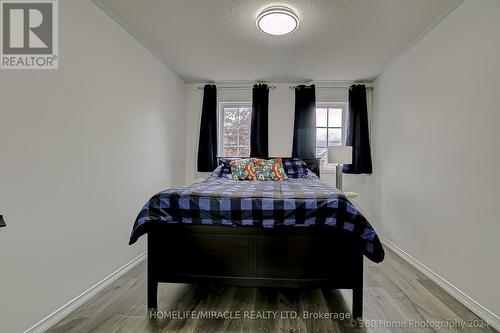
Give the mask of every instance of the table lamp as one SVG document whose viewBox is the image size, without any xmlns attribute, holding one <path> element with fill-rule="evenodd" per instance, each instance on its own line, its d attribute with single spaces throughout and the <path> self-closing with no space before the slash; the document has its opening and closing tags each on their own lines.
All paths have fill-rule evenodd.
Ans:
<svg viewBox="0 0 500 333">
<path fill-rule="evenodd" d="M 328 163 L 337 164 L 336 169 L 336 188 L 342 191 L 342 168 L 343 164 L 352 164 L 352 146 L 328 146 Z"/>
</svg>

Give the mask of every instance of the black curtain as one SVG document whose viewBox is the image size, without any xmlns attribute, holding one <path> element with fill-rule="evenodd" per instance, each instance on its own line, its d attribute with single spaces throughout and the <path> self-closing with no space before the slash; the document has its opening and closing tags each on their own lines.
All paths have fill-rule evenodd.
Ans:
<svg viewBox="0 0 500 333">
<path fill-rule="evenodd" d="M 300 85 L 295 88 L 295 108 L 294 123 L 293 142 L 292 157 L 305 158 L 315 158 L 316 142 L 316 108 L 315 85 L 308 86 Z"/>
<path fill-rule="evenodd" d="M 252 113 L 251 122 L 250 145 L 250 156 L 255 157 L 268 158 L 268 115 L 269 93 L 269 87 L 265 84 L 256 84 L 253 86 L 252 99 Z"/>
<path fill-rule="evenodd" d="M 346 145 L 354 147 L 353 148 L 352 164 L 346 165 L 343 166 L 343 173 L 358 174 L 364 173 L 371 174 L 372 172 L 372 163 L 369 136 L 369 130 L 366 95 L 366 87 L 363 85 L 352 85 L 349 90 L 349 104 L 348 121 Z"/>
<path fill-rule="evenodd" d="M 214 170 L 217 166 L 217 90 L 215 85 L 205 85 L 204 90 L 202 110 L 199 140 L 198 150 L 197 169 L 200 172 L 209 172 Z"/>
</svg>

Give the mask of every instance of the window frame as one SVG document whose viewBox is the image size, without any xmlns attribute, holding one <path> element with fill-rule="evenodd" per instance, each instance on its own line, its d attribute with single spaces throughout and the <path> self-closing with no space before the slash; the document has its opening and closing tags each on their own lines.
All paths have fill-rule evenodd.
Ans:
<svg viewBox="0 0 500 333">
<path fill-rule="evenodd" d="M 224 108 L 233 108 L 248 107 L 252 109 L 252 102 L 247 101 L 245 102 L 219 102 L 218 109 L 217 119 L 218 123 L 217 135 L 218 141 L 217 150 L 218 148 L 217 157 L 250 157 L 248 156 L 225 156 L 224 151 Z M 252 110 L 251 112 L 250 117 L 252 116 Z M 249 149 L 250 147 L 250 141 L 249 143 Z M 236 146 L 239 147 L 241 146 Z"/>
<path fill-rule="evenodd" d="M 322 108 L 331 109 L 342 109 L 341 140 L 341 145 L 345 145 L 346 141 L 347 132 L 348 116 L 348 102 L 316 102 L 316 109 Z M 323 159 L 320 163 L 321 169 L 326 171 L 334 171 L 336 168 L 330 165 Z M 328 128 L 339 128 L 337 127 L 328 127 L 328 119 L 329 115 L 327 110 L 327 127 L 321 126 L 316 126 L 316 132 L 318 128 L 323 128 L 327 129 L 327 148 L 328 146 Z M 315 149 L 315 153 L 317 148 L 325 148 L 323 147 L 319 147 L 316 143 Z"/>
</svg>

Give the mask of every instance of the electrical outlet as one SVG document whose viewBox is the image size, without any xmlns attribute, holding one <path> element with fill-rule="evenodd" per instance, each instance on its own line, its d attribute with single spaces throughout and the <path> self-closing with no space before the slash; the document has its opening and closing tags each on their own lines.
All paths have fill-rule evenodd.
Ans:
<svg viewBox="0 0 500 333">
<path fill-rule="evenodd" d="M 0 227 L 6 227 L 6 224 L 3 218 L 3 215 L 0 215 Z"/>
</svg>

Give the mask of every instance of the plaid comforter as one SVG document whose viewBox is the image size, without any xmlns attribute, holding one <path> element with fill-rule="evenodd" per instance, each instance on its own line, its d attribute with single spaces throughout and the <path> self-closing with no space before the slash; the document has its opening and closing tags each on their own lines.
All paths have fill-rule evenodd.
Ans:
<svg viewBox="0 0 500 333">
<path fill-rule="evenodd" d="M 318 225 L 324 225 L 354 233 L 362 239 L 363 251 L 366 257 L 375 262 L 381 262 L 384 257 L 384 251 L 374 229 L 362 215 L 341 192 L 315 178 L 303 179 L 288 179 L 284 181 L 236 181 L 221 177 L 212 176 L 204 181 L 188 186 L 165 190 L 152 197 L 141 210 L 134 224 L 129 244 L 135 243 L 140 236 L 146 233 L 149 225 L 161 223 L 178 223 L 235 226 L 254 226 L 268 228 L 280 226 L 303 227 Z"/>
</svg>

